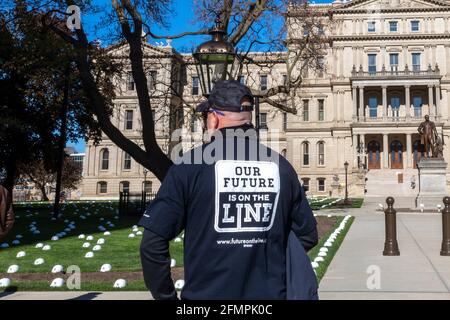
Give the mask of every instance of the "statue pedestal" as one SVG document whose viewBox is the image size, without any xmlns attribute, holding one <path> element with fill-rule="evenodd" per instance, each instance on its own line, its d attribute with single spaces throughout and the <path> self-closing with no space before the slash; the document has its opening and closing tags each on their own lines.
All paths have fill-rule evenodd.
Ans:
<svg viewBox="0 0 450 320">
<path fill-rule="evenodd" d="M 422 208 L 421 204 L 423 204 L 423 208 L 431 208 L 435 209 L 440 204 L 443 208 L 443 197 L 447 196 L 446 187 L 446 170 L 447 164 L 444 159 L 434 158 L 428 158 L 424 159 L 421 159 L 417 165 L 419 173 L 419 193 L 416 199 L 416 207 Z"/>
</svg>

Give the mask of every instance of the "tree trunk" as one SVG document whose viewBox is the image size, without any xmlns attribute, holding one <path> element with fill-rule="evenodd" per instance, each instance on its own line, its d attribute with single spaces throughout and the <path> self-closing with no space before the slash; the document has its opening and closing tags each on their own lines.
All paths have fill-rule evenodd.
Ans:
<svg viewBox="0 0 450 320">
<path fill-rule="evenodd" d="M 39 187 L 39 188 L 41 192 L 42 198 L 41 200 L 44 201 L 49 201 L 49 199 L 46 193 L 45 186 L 43 185 Z"/>
</svg>

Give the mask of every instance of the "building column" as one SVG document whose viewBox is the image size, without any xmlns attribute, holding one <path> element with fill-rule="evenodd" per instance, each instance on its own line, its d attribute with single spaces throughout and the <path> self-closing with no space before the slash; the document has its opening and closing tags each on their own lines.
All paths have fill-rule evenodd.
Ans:
<svg viewBox="0 0 450 320">
<path fill-rule="evenodd" d="M 359 88 L 359 119 L 360 121 L 364 121 L 365 112 L 364 99 L 364 88 L 365 87 L 361 86 Z"/>
<path fill-rule="evenodd" d="M 357 121 L 357 98 L 357 90 L 356 86 L 353 86 L 352 89 L 352 96 L 353 114 L 353 120 L 356 121 Z"/>
<path fill-rule="evenodd" d="M 435 114 L 439 119 L 441 115 L 440 102 L 441 97 L 440 96 L 440 87 L 441 86 L 437 85 L 435 87 L 435 94 L 436 98 L 435 105 Z"/>
<path fill-rule="evenodd" d="M 406 117 L 407 121 L 409 121 L 411 113 L 411 109 L 410 94 L 410 87 L 411 86 L 407 85 L 405 87 L 405 107 Z"/>
<path fill-rule="evenodd" d="M 386 120 L 387 120 L 388 113 L 387 100 L 387 88 L 386 86 L 382 86 L 382 96 L 383 114 L 383 119 Z"/>
<path fill-rule="evenodd" d="M 352 140 L 353 157 L 353 168 L 357 168 L 358 163 L 357 160 L 357 135 L 354 133 L 352 137 L 353 142 Z"/>
<path fill-rule="evenodd" d="M 429 115 L 435 115 L 434 110 L 433 93 L 433 85 L 428 85 L 428 97 L 429 111 Z"/>
<path fill-rule="evenodd" d="M 362 157 L 361 161 L 364 165 L 366 163 L 365 159 L 365 155 L 364 151 L 366 147 L 365 138 L 365 134 L 360 134 L 360 141 L 363 147 Z"/>
<path fill-rule="evenodd" d="M 388 141 L 388 134 L 383 134 L 383 168 L 387 169 L 388 167 L 389 169 L 389 158 Z"/>
<path fill-rule="evenodd" d="M 410 133 L 409 132 L 406 136 L 407 140 L 406 138 L 407 149 L 406 147 L 407 157 L 407 168 L 412 168 L 412 134 Z"/>
</svg>

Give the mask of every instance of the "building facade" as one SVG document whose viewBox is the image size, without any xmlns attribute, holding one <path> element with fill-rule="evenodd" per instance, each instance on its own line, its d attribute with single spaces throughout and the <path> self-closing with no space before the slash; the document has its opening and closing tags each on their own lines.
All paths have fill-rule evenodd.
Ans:
<svg viewBox="0 0 450 320">
<path fill-rule="evenodd" d="M 443 138 L 445 160 L 449 163 L 450 61 L 450 1 L 426 0 L 355 0 L 347 2 L 336 1 L 329 4 L 311 4 L 315 9 L 322 12 L 323 30 L 329 41 L 323 57 L 323 70 L 304 72 L 302 85 L 295 103 L 297 114 L 286 113 L 262 103 L 260 125 L 278 131 L 278 149 L 293 165 L 310 194 L 321 195 L 343 196 L 347 177 L 350 196 L 395 194 L 414 195 L 418 192 L 408 182 L 418 178 L 416 165 L 424 153 L 416 127 L 428 114 Z M 172 106 L 182 106 L 182 127 L 189 143 L 183 144 L 186 150 L 201 141 L 201 123 L 192 113 L 192 109 L 201 99 L 200 87 L 191 56 L 178 54 L 173 48 L 148 46 L 148 62 L 151 70 L 153 56 L 157 56 L 159 66 L 166 60 L 165 66 L 154 70 L 160 82 L 179 83 L 183 99 L 165 94 L 166 100 L 159 102 L 155 99 L 156 126 L 162 146 L 166 140 L 171 120 L 164 117 Z M 130 191 L 140 191 L 144 187 L 156 191 L 160 183 L 150 174 L 144 176 L 144 170 L 105 137 L 99 146 L 87 143 L 84 172 L 83 197 L 117 197 L 119 189 L 125 185 Z M 139 121 L 137 112 L 131 112 L 138 106 L 134 90 L 123 90 L 128 84 L 124 80 L 115 103 L 115 120 L 118 127 L 131 138 L 139 142 Z M 287 65 L 281 61 L 268 68 L 248 67 L 241 80 L 254 89 L 264 89 L 283 83 Z M 295 7 L 291 7 L 286 17 L 289 38 L 301 38 L 307 36 Z M 264 54 L 254 53 L 255 58 Z"/>
</svg>

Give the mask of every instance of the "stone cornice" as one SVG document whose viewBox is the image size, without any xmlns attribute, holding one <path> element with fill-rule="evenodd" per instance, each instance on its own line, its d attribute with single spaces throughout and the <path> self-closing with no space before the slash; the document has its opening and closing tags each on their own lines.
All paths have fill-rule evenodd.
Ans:
<svg viewBox="0 0 450 320">
<path fill-rule="evenodd" d="M 377 10 L 377 13 L 399 13 L 422 12 L 450 12 L 450 6 L 442 7 L 433 7 L 427 8 L 423 7 L 423 8 L 418 7 L 396 8 L 388 8 Z M 351 14 L 368 14 L 371 9 L 333 9 L 328 12 L 330 16 L 336 15 Z"/>
<path fill-rule="evenodd" d="M 330 42 L 341 41 L 369 41 L 392 40 L 421 40 L 426 39 L 424 40 L 439 39 L 450 39 L 450 33 L 430 34 L 426 34 L 420 33 L 422 34 L 403 34 L 405 35 L 396 34 L 390 35 L 392 34 L 360 35 L 333 36 L 330 37 Z"/>
</svg>

